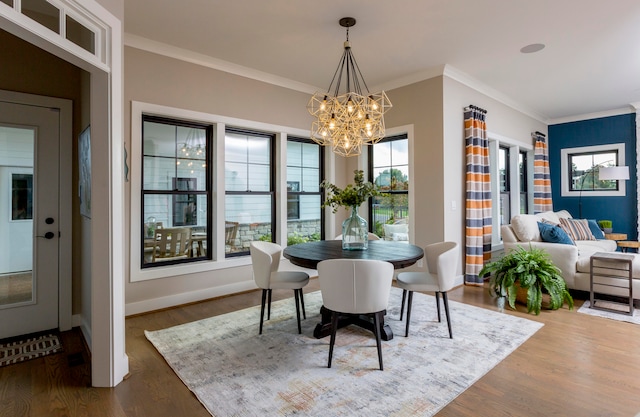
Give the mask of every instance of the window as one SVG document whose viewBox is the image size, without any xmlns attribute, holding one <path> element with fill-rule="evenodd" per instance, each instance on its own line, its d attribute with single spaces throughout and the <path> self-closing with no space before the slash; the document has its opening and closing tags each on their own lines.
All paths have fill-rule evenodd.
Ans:
<svg viewBox="0 0 640 417">
<path fill-rule="evenodd" d="M 143 155 L 141 225 L 141 255 L 143 268 L 212 258 L 206 253 L 211 241 L 210 231 L 211 213 L 207 210 L 211 205 L 211 176 L 207 166 L 211 158 L 210 154 L 213 126 L 151 116 L 143 115 L 142 134 L 143 138 L 142 151 Z M 158 255 L 165 252 L 157 245 L 162 235 L 167 232 L 159 229 L 168 229 L 187 226 L 190 230 L 191 239 L 186 241 L 178 256 L 159 257 Z"/>
<path fill-rule="evenodd" d="M 404 134 L 396 136 L 385 138 L 379 142 L 369 147 L 370 175 L 370 180 L 379 187 L 383 195 L 371 199 L 369 224 L 372 232 L 385 239 L 393 239 L 394 236 L 385 236 L 385 224 L 407 224 L 409 213 L 408 201 L 409 179 L 408 136 Z M 408 233 L 403 233 L 402 240 L 406 240 Z"/>
<path fill-rule="evenodd" d="M 617 181 L 609 180 L 599 180 L 599 171 L 600 167 L 608 167 L 617 165 L 617 152 L 610 152 L 609 151 L 594 153 L 568 153 L 568 164 L 571 170 L 570 175 L 572 180 L 569 185 L 571 191 L 580 190 L 587 192 L 603 190 L 617 189 L 618 186 Z"/>
<path fill-rule="evenodd" d="M 510 223 L 511 216 L 510 212 L 511 208 L 510 191 L 511 191 L 510 182 L 510 163 L 509 159 L 510 155 L 509 148 L 507 147 L 500 146 L 498 152 L 499 174 L 499 181 L 500 203 L 499 207 L 500 219 L 500 225 L 506 224 Z"/>
<path fill-rule="evenodd" d="M 492 214 L 492 245 L 495 249 L 499 249 L 502 243 L 501 230 L 501 225 L 510 223 L 513 216 L 531 212 L 533 200 L 533 146 L 509 138 L 489 133 L 489 166 L 491 182 Z"/>
<path fill-rule="evenodd" d="M 287 245 L 323 239 L 323 222 L 322 197 L 320 185 L 323 179 L 323 156 L 322 147 L 308 139 L 288 137 L 287 142 L 287 241 Z"/>
<path fill-rule="evenodd" d="M 519 154 L 519 159 L 518 168 L 519 172 L 520 210 L 520 214 L 529 214 L 528 182 L 528 177 L 527 172 L 528 160 L 526 152 L 520 151 Z"/>
<path fill-rule="evenodd" d="M 11 208 L 11 220 L 29 220 L 33 219 L 33 174 L 25 174 L 13 173 L 11 176 L 12 197 Z"/>
<path fill-rule="evenodd" d="M 256 240 L 274 241 L 273 236 L 273 228 L 275 224 L 275 203 L 273 158 L 275 141 L 274 135 L 264 133 L 227 128 L 225 138 L 225 227 L 226 231 L 225 246 L 225 256 L 231 256 L 248 255 L 250 242 Z"/>
<path fill-rule="evenodd" d="M 575 197 L 608 196 L 624 196 L 626 191 L 625 181 L 611 180 L 600 180 L 599 175 L 600 167 L 625 166 L 624 143 L 572 148 L 561 149 L 561 193 L 563 197 L 571 196 Z"/>
</svg>

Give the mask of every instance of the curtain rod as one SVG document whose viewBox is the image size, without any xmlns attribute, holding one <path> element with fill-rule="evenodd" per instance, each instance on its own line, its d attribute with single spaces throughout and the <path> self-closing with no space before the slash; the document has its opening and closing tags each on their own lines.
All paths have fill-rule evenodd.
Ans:
<svg viewBox="0 0 640 417">
<path fill-rule="evenodd" d="M 476 110 L 484 114 L 488 113 L 487 112 L 487 110 L 481 108 L 474 105 L 469 105 L 465 110 L 471 109 Z"/>
<path fill-rule="evenodd" d="M 543 133 L 538 131 L 535 131 L 534 133 L 539 136 L 545 137 L 547 136 Z"/>
</svg>

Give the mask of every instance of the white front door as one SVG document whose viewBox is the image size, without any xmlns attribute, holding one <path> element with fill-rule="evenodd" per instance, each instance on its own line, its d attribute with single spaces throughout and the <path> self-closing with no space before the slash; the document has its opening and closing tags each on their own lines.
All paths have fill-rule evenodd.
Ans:
<svg viewBox="0 0 640 417">
<path fill-rule="evenodd" d="M 60 111 L 52 108 L 5 102 L 0 101 L 0 339 L 59 327 L 59 171 Z"/>
</svg>

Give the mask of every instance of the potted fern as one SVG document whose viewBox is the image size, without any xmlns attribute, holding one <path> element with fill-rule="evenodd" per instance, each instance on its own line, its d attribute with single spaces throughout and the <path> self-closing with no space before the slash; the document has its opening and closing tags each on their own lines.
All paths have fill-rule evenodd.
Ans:
<svg viewBox="0 0 640 417">
<path fill-rule="evenodd" d="M 566 301 L 570 310 L 573 308 L 573 300 L 566 287 L 566 283 L 560 274 L 561 270 L 554 265 L 547 252 L 537 248 L 526 249 L 519 247 L 498 260 L 485 265 L 479 275 L 490 274 L 490 290 L 493 296 L 500 297 L 503 302 L 505 296 L 511 308 L 515 310 L 515 303 L 519 292 L 526 295 L 527 312 L 538 315 L 543 305 L 543 295 L 548 293 L 547 309 L 555 310 L 563 306 Z"/>
</svg>

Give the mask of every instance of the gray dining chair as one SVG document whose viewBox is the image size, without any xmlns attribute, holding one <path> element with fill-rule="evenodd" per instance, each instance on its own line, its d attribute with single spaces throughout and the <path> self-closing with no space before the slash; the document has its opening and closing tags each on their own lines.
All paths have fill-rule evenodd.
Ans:
<svg viewBox="0 0 640 417">
<path fill-rule="evenodd" d="M 409 294 L 407 307 L 405 336 L 408 337 L 410 323 L 413 291 L 428 292 L 435 292 L 438 320 L 441 323 L 441 314 L 440 309 L 439 294 L 442 294 L 443 302 L 445 309 L 449 333 L 449 337 L 452 338 L 452 330 L 448 302 L 447 292 L 453 288 L 455 284 L 455 276 L 460 255 L 459 250 L 459 245 L 455 242 L 442 242 L 429 245 L 425 247 L 425 255 L 427 262 L 427 272 L 402 272 L 397 275 L 397 286 L 403 289 L 402 301 L 400 312 L 400 320 L 403 320 L 403 314 L 407 292 Z"/>
<path fill-rule="evenodd" d="M 262 289 L 261 311 L 260 320 L 259 334 L 262 334 L 265 306 L 268 297 L 268 306 L 267 321 L 270 317 L 272 293 L 273 289 L 290 289 L 294 291 L 297 318 L 298 332 L 301 333 L 300 307 L 302 308 L 303 316 L 306 320 L 306 315 L 302 288 L 308 284 L 309 280 L 309 275 L 302 271 L 278 271 L 279 267 L 282 248 L 275 243 L 259 241 L 253 241 L 250 245 L 250 252 L 252 263 L 254 280 L 257 286 Z"/>
<path fill-rule="evenodd" d="M 328 367 L 331 367 L 338 323 L 340 315 L 367 315 L 373 317 L 373 330 L 376 340 L 380 370 L 383 370 L 383 363 L 381 345 L 381 326 L 388 303 L 394 269 L 391 263 L 375 260 L 347 259 L 333 259 L 319 262 L 317 267 L 319 280 L 324 307 L 331 312 L 331 333 L 328 363 Z"/>
</svg>

